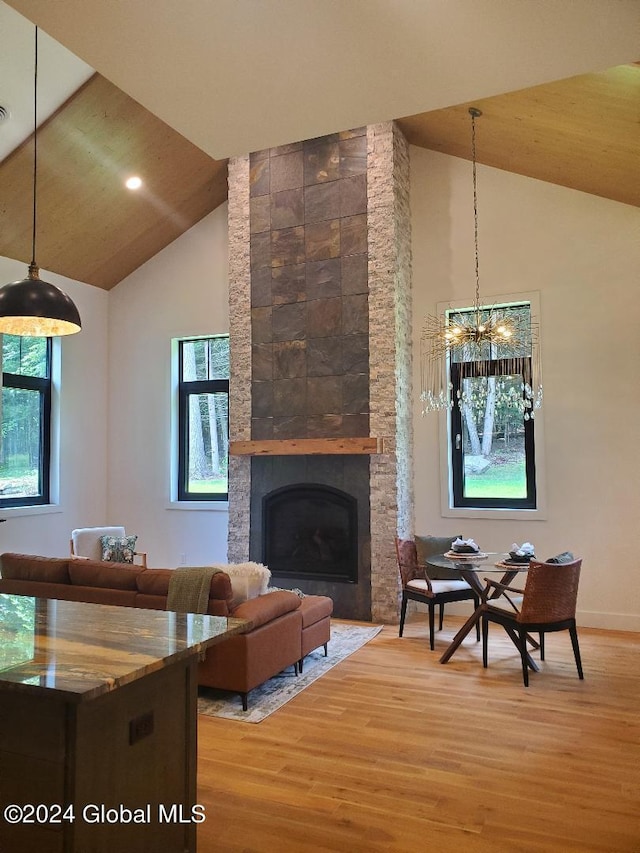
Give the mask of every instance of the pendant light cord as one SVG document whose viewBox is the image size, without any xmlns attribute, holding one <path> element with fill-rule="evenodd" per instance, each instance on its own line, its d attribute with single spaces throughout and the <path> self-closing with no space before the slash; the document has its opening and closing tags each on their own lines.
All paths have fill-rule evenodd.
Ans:
<svg viewBox="0 0 640 853">
<path fill-rule="evenodd" d="M 476 164 L 476 131 L 475 120 L 483 113 L 478 109 L 473 107 L 468 110 L 471 116 L 471 120 L 472 166 L 473 192 L 474 230 L 475 268 L 475 309 L 477 325 L 480 325 L 480 296 L 479 273 L 478 229 L 477 179 Z"/>
<path fill-rule="evenodd" d="M 34 108 L 33 159 L 33 211 L 32 234 L 32 255 L 31 266 L 36 267 L 36 218 L 37 196 L 36 192 L 37 188 L 37 87 L 38 65 L 38 28 L 36 25 L 35 30 L 35 43 L 34 82 Z"/>
<path fill-rule="evenodd" d="M 36 258 L 37 214 L 37 152 L 38 130 L 37 90 L 38 80 L 38 27 L 35 27 L 33 110 L 33 138 L 32 255 L 27 277 L 20 281 L 13 282 L 0 288 L 0 330 L 6 334 L 43 339 L 72 334 L 81 331 L 82 326 L 80 316 L 76 306 L 68 294 L 55 285 L 40 279 Z"/>
</svg>

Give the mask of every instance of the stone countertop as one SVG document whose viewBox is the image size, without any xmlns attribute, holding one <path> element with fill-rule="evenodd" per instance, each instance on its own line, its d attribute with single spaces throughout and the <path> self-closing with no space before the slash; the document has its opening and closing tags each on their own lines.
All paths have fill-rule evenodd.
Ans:
<svg viewBox="0 0 640 853">
<path fill-rule="evenodd" d="M 207 647 L 233 634 L 242 633 L 252 627 L 250 622 L 235 618 L 181 613 L 0 594 L 0 691 L 12 690 L 76 702 L 84 702 L 122 686 L 189 656 L 203 654 Z"/>
</svg>

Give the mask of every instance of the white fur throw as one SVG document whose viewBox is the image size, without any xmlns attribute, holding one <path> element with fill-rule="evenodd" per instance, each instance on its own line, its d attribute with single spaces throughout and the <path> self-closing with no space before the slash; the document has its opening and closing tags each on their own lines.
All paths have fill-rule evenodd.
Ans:
<svg viewBox="0 0 640 853">
<path fill-rule="evenodd" d="M 233 595 L 232 608 L 236 607 L 244 601 L 256 597 L 265 593 L 272 573 L 266 566 L 253 562 L 238 564 L 221 564 L 216 566 L 228 574 L 231 581 Z"/>
</svg>

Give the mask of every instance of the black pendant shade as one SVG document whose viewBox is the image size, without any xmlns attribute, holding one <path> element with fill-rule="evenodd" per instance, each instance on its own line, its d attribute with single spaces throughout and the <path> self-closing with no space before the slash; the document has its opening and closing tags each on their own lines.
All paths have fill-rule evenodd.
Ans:
<svg viewBox="0 0 640 853">
<path fill-rule="evenodd" d="M 10 283 L 0 288 L 0 333 L 25 336 L 38 336 L 45 337 L 72 334 L 81 330 L 81 321 L 78 310 L 69 296 L 56 286 L 40 279 L 37 265 L 30 263 L 28 277 L 22 280 Z"/>
<path fill-rule="evenodd" d="M 37 159 L 37 81 L 38 59 L 38 28 L 35 27 L 35 56 L 34 71 L 33 196 L 32 257 L 28 272 L 28 277 L 20 281 L 10 283 L 0 288 L 0 333 L 23 336 L 34 336 L 43 337 L 73 334 L 81 330 L 81 322 L 78 310 L 70 297 L 57 287 L 40 279 L 38 267 L 35 260 L 36 250 Z"/>
</svg>

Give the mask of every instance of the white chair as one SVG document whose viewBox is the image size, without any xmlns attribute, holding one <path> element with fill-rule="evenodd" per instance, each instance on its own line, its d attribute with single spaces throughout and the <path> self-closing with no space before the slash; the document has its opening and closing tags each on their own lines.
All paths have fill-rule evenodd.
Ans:
<svg viewBox="0 0 640 853">
<path fill-rule="evenodd" d="M 100 540 L 102 536 L 126 537 L 124 526 L 111 526 L 107 527 L 97 527 L 74 529 L 71 534 L 70 547 L 70 554 L 73 559 L 90 559 L 100 561 L 102 557 L 102 549 Z M 139 558 L 143 567 L 147 568 L 147 553 L 135 551 L 133 556 Z"/>
</svg>

